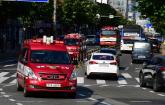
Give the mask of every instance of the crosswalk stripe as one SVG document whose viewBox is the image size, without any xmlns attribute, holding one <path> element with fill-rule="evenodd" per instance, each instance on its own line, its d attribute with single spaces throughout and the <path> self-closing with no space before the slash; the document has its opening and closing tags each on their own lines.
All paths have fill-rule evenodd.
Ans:
<svg viewBox="0 0 165 105">
<path fill-rule="evenodd" d="M 16 77 L 16 73 L 14 73 L 14 74 L 9 77 Z"/>
<path fill-rule="evenodd" d="M 77 83 L 80 84 L 84 84 L 84 77 L 77 77 Z"/>
<path fill-rule="evenodd" d="M 123 77 L 124 76 L 126 78 L 132 78 L 132 76 L 130 74 L 126 73 L 121 73 Z"/>
<path fill-rule="evenodd" d="M 15 79 L 9 83 L 13 84 L 17 84 L 16 83 L 17 80 Z"/>
<path fill-rule="evenodd" d="M 96 83 L 99 84 L 106 84 L 106 81 L 104 80 L 96 80 Z"/>
<path fill-rule="evenodd" d="M 137 78 L 139 77 L 135 78 L 138 83 L 140 82 L 139 78 Z"/>
<path fill-rule="evenodd" d="M 128 83 L 126 81 L 124 78 L 120 77 L 118 79 L 118 83 L 123 85 Z"/>
<path fill-rule="evenodd" d="M 10 77 L 1 77 L 0 79 L 0 83 L 1 83 L 8 79 Z"/>
<path fill-rule="evenodd" d="M 1 72 L 0 75 L 0 77 L 3 77 L 9 73 L 10 72 Z"/>
</svg>

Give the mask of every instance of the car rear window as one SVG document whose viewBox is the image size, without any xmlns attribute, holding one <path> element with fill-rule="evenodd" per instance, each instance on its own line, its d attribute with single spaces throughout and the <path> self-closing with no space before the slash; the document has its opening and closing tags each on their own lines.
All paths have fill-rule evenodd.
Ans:
<svg viewBox="0 0 165 105">
<path fill-rule="evenodd" d="M 67 52 L 57 51 L 52 51 L 38 50 L 32 50 L 30 56 L 30 61 L 33 63 L 37 63 L 52 64 L 70 64 L 70 60 L 69 55 Z"/>
<path fill-rule="evenodd" d="M 93 59 L 96 60 L 114 60 L 114 57 L 109 55 L 93 55 Z"/>
<path fill-rule="evenodd" d="M 116 51 L 114 50 L 103 50 L 105 49 L 99 51 L 102 53 L 110 53 L 114 55 L 116 55 Z"/>
</svg>

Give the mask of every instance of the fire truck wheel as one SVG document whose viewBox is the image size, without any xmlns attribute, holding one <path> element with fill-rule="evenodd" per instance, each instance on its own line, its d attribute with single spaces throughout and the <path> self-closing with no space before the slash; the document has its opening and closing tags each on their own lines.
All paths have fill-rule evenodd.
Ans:
<svg viewBox="0 0 165 105">
<path fill-rule="evenodd" d="M 22 91 L 23 89 L 20 85 L 18 81 L 18 79 L 16 85 L 17 87 L 17 91 Z"/>
<path fill-rule="evenodd" d="M 29 97 L 30 96 L 30 92 L 28 92 L 26 86 L 26 82 L 24 85 L 24 90 L 23 91 L 24 97 Z"/>
</svg>

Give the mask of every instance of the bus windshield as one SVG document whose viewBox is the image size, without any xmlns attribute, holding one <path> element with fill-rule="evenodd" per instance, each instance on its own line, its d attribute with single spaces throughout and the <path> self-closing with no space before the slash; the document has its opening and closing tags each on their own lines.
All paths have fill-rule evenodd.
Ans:
<svg viewBox="0 0 165 105">
<path fill-rule="evenodd" d="M 101 34 L 104 35 L 113 35 L 117 34 L 116 31 L 110 30 L 102 30 Z"/>
<path fill-rule="evenodd" d="M 64 41 L 65 45 L 78 45 L 79 44 L 79 40 L 77 39 L 65 39 Z"/>
</svg>

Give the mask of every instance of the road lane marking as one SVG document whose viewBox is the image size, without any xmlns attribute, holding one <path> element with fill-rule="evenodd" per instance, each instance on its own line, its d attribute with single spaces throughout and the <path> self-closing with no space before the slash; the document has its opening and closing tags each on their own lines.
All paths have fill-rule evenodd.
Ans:
<svg viewBox="0 0 165 105">
<path fill-rule="evenodd" d="M 11 84 L 16 84 L 17 80 L 15 78 L 14 80 L 9 83 Z"/>
<path fill-rule="evenodd" d="M 1 83 L 8 79 L 10 77 L 0 77 L 0 83 Z"/>
<path fill-rule="evenodd" d="M 18 105 L 24 105 L 21 103 L 15 103 Z"/>
<path fill-rule="evenodd" d="M 159 96 L 163 96 L 164 98 L 165 95 L 163 94 L 158 94 Z"/>
<path fill-rule="evenodd" d="M 106 84 L 106 81 L 104 80 L 96 80 L 96 83 L 99 85 Z"/>
<path fill-rule="evenodd" d="M 14 73 L 14 74 L 9 77 L 16 77 L 16 73 Z"/>
<path fill-rule="evenodd" d="M 17 100 L 12 99 L 8 99 L 13 102 Z"/>
<path fill-rule="evenodd" d="M 138 77 L 136 78 L 135 78 L 138 83 L 140 83 L 140 81 Z"/>
<path fill-rule="evenodd" d="M 0 87 L 0 91 L 3 91 L 2 87 L 1 89 Z"/>
<path fill-rule="evenodd" d="M 154 91 L 150 91 L 148 92 L 155 93 Z"/>
<path fill-rule="evenodd" d="M 7 93 L 3 92 L 0 92 L 0 93 L 4 95 L 5 94 Z"/>
<path fill-rule="evenodd" d="M 77 83 L 80 84 L 84 84 L 84 77 L 77 77 Z"/>
<path fill-rule="evenodd" d="M 153 101 L 142 101 L 138 100 L 140 101 L 131 101 L 129 102 L 136 103 L 149 103 Z"/>
<path fill-rule="evenodd" d="M 126 80 L 124 78 L 120 77 L 118 79 L 118 83 L 121 84 L 127 84 Z"/>
<path fill-rule="evenodd" d="M 9 67 L 17 65 L 18 64 L 12 64 L 8 65 L 4 65 L 3 67 Z"/>
<path fill-rule="evenodd" d="M 11 96 L 9 95 L 2 95 L 7 98 Z"/>
<path fill-rule="evenodd" d="M 126 78 L 132 78 L 132 76 L 130 74 L 126 73 L 121 73 L 123 77 L 124 76 Z"/>
<path fill-rule="evenodd" d="M 95 99 L 91 97 L 89 98 L 88 99 L 92 101 L 96 101 L 96 99 Z"/>
<path fill-rule="evenodd" d="M 0 74 L 0 78 L 3 77 L 9 73 L 10 72 L 1 72 Z"/>
<path fill-rule="evenodd" d="M 113 105 L 106 102 L 100 102 L 101 104 L 108 105 Z"/>
</svg>

